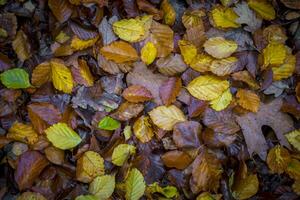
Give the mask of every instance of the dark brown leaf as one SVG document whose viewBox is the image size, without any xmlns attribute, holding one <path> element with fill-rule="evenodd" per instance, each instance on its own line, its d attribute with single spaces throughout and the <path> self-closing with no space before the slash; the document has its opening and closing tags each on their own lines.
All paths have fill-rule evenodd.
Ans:
<svg viewBox="0 0 300 200">
<path fill-rule="evenodd" d="M 142 104 L 126 102 L 122 104 L 121 104 L 117 111 L 111 115 L 113 116 L 113 117 L 121 121 L 126 121 L 138 116 L 143 110 L 144 109 L 144 105 Z"/>
<path fill-rule="evenodd" d="M 180 78 L 172 77 L 167 80 L 168 81 L 163 82 L 159 89 L 159 94 L 162 101 L 164 105 L 168 106 L 176 101 L 176 98 L 179 93 L 181 89 L 182 84 Z"/>
<path fill-rule="evenodd" d="M 155 7 L 154 5 L 150 3 L 146 0 L 137 0 L 137 4 L 139 9 L 148 13 L 149 14 L 153 15 L 153 19 L 158 20 L 160 20 L 162 18 L 163 14 L 163 12 Z"/>
<path fill-rule="evenodd" d="M 137 16 L 139 15 L 137 6 L 135 0 L 122 0 L 123 2 L 124 10 L 126 11 L 127 15 L 128 18 L 132 18 Z"/>
<path fill-rule="evenodd" d="M 187 122 L 182 122 L 178 123 L 174 126 L 173 133 L 173 139 L 177 147 L 186 150 L 200 147 L 200 141 L 199 139 L 202 127 L 201 124 L 195 121 L 185 121 Z"/>
<path fill-rule="evenodd" d="M 90 28 L 87 28 L 80 25 L 79 23 L 73 21 L 71 22 L 70 23 L 70 27 L 74 34 L 75 34 L 82 40 L 86 40 L 96 38 L 98 36 L 98 32 L 97 31 Z"/>
<path fill-rule="evenodd" d="M 0 53 L 0 72 L 4 71 L 12 67 L 12 62 L 8 57 L 7 55 Z"/>
</svg>

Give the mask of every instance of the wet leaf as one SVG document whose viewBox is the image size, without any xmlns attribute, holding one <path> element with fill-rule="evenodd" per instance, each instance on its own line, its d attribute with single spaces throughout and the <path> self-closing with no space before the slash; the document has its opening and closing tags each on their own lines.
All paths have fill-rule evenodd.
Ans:
<svg viewBox="0 0 300 200">
<path fill-rule="evenodd" d="M 128 159 L 130 155 L 135 154 L 136 150 L 136 149 L 133 145 L 125 144 L 121 144 L 114 148 L 112 156 L 112 163 L 117 166 L 123 166 L 124 162 L 126 162 Z"/>
<path fill-rule="evenodd" d="M 97 197 L 98 200 L 105 200 L 109 198 L 112 194 L 114 192 L 115 186 L 115 177 L 111 175 L 102 175 L 104 176 L 99 176 L 97 177 L 90 183 L 89 188 L 89 192 Z"/>
<path fill-rule="evenodd" d="M 49 0 L 48 3 L 48 5 L 51 10 L 53 14 L 60 23 L 66 22 L 71 16 L 72 14 L 72 5 L 70 4 L 68 0 L 57 0 L 59 1 L 53 0 Z"/>
<path fill-rule="evenodd" d="M 271 149 L 268 154 L 267 159 L 267 163 L 269 168 L 271 169 L 272 173 L 276 173 L 280 174 L 284 172 L 286 170 L 289 163 L 291 159 L 291 157 L 287 149 L 284 148 L 279 145 L 277 145 Z"/>
<path fill-rule="evenodd" d="M 35 67 L 32 73 L 31 81 L 33 86 L 39 87 L 46 83 L 51 81 L 51 66 L 49 62 L 44 62 Z"/>
<path fill-rule="evenodd" d="M 63 150 L 70 149 L 71 149 L 78 145 L 81 141 L 81 137 L 66 124 L 64 123 L 58 123 L 53 125 L 52 126 L 45 130 L 46 135 L 49 141 L 56 147 Z"/>
<path fill-rule="evenodd" d="M 236 22 L 239 16 L 234 12 L 232 8 L 228 8 L 221 6 L 216 6 L 212 11 L 212 17 L 214 24 L 215 27 L 222 28 L 237 28 L 241 25 Z"/>
<path fill-rule="evenodd" d="M 151 124 L 150 123 L 150 118 L 147 116 L 142 116 L 136 120 L 133 126 L 133 130 L 136 137 L 143 143 L 149 142 L 152 138 L 154 135 Z"/>
<path fill-rule="evenodd" d="M 174 125 L 179 122 L 186 121 L 186 119 L 182 111 L 177 107 L 173 105 L 169 105 L 171 106 L 160 106 L 155 108 L 151 111 L 148 113 L 151 118 L 151 119 L 155 125 L 164 130 L 172 130 Z"/>
<path fill-rule="evenodd" d="M 122 95 L 127 101 L 135 103 L 143 102 L 151 100 L 153 98 L 151 92 L 146 88 L 142 86 L 138 85 L 131 85 L 123 91 Z"/>
<path fill-rule="evenodd" d="M 126 200 L 136 200 L 140 199 L 143 195 L 145 191 L 146 186 L 143 175 L 142 175 L 140 171 L 135 168 L 133 168 L 129 173 L 127 178 L 125 182 L 126 194 L 125 196 Z"/>
<path fill-rule="evenodd" d="M 271 20 L 275 19 L 275 14 L 276 16 L 275 10 L 271 4 L 268 1 L 264 0 L 249 0 L 248 3 L 249 7 L 259 14 L 259 16 L 266 20 Z"/>
<path fill-rule="evenodd" d="M 169 151 L 163 154 L 161 157 L 164 164 L 166 166 L 170 168 L 184 169 L 192 162 L 192 158 L 186 153 L 182 151 L 175 150 L 173 151 Z"/>
<path fill-rule="evenodd" d="M 172 26 L 175 22 L 176 18 L 176 13 L 173 7 L 170 3 L 169 0 L 163 0 L 161 4 L 161 9 L 164 13 L 163 19 L 165 24 Z"/>
<path fill-rule="evenodd" d="M 52 59 L 50 63 L 51 65 L 51 72 L 53 84 L 56 89 L 62 91 L 66 93 L 71 93 L 73 88 L 73 78 L 71 72 L 69 68 L 65 66 L 64 61 L 63 61 L 59 59 Z"/>
<path fill-rule="evenodd" d="M 114 130 L 119 128 L 120 126 L 120 122 L 119 122 L 116 120 L 108 116 L 105 117 L 99 121 L 98 126 L 98 128 L 105 130 Z"/>
<path fill-rule="evenodd" d="M 78 159 L 76 167 L 76 178 L 77 180 L 85 183 L 89 183 L 95 178 L 98 176 L 104 175 L 104 161 L 102 157 L 96 152 L 91 151 L 87 151 Z"/>
<path fill-rule="evenodd" d="M 223 110 L 228 107 L 229 103 L 230 104 L 232 100 L 232 95 L 229 88 L 223 92 L 219 97 L 215 99 L 210 101 L 210 105 L 214 110 L 219 111 Z"/>
<path fill-rule="evenodd" d="M 27 72 L 23 69 L 19 68 L 13 68 L 15 69 L 11 69 L 7 70 L 0 74 L 0 79 L 3 85 L 7 87 L 8 88 L 14 89 L 18 89 L 27 88 L 31 86 L 30 82 L 29 81 L 29 76 Z"/>
<path fill-rule="evenodd" d="M 168 81 L 163 82 L 159 89 L 159 91 L 160 97 L 164 105 L 168 106 L 169 105 L 175 102 L 176 100 L 177 94 L 178 96 L 181 89 L 182 83 L 181 84 L 181 79 L 173 77 L 172 77 L 167 80 Z"/>
<path fill-rule="evenodd" d="M 13 48 L 17 55 L 19 59 L 23 62 L 31 57 L 31 51 L 30 46 L 29 44 L 27 35 L 21 30 L 19 30 L 15 38 L 12 43 Z"/>
<path fill-rule="evenodd" d="M 23 124 L 24 123 L 15 122 L 9 130 L 8 135 L 7 133 L 7 138 L 10 139 L 17 141 L 23 142 L 27 144 L 31 145 L 35 144 L 38 140 L 38 134 L 36 133 L 31 125 Z"/>
<path fill-rule="evenodd" d="M 260 99 L 258 95 L 253 92 L 249 90 L 241 89 L 239 89 L 236 95 L 237 99 L 237 103 L 242 107 L 247 110 L 251 111 L 252 112 L 257 112 L 259 108 L 260 104 Z"/>
<path fill-rule="evenodd" d="M 214 37 L 209 39 L 204 43 L 204 45 L 205 51 L 212 56 L 219 59 L 228 57 L 237 50 L 238 46 L 237 43 L 231 40 L 227 40 L 222 37 Z"/>
<path fill-rule="evenodd" d="M 286 134 L 285 135 L 285 136 L 290 144 L 299 151 L 300 151 L 300 132 L 299 130 L 295 130 L 290 132 Z"/>
<path fill-rule="evenodd" d="M 141 50 L 141 59 L 146 65 L 150 65 L 155 59 L 157 55 L 157 50 L 153 43 L 151 42 L 147 42 L 143 47 Z"/>
</svg>

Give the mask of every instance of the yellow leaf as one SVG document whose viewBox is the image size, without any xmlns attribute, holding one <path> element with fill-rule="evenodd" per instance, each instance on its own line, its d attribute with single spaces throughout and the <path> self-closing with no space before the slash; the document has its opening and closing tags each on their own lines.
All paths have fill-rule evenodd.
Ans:
<svg viewBox="0 0 300 200">
<path fill-rule="evenodd" d="M 104 161 L 102 157 L 96 152 L 92 151 L 88 151 L 84 153 L 80 159 L 78 159 L 76 167 L 76 176 L 77 180 L 82 181 L 80 182 L 88 183 L 98 176 L 104 175 L 105 170 L 104 167 Z"/>
<path fill-rule="evenodd" d="M 214 23 L 213 25 L 218 28 L 236 28 L 240 27 L 240 24 L 236 23 L 236 20 L 240 17 L 230 8 L 226 8 L 222 6 L 216 6 L 212 11 L 212 18 Z"/>
<path fill-rule="evenodd" d="M 32 73 L 31 82 L 34 86 L 39 87 L 45 83 L 49 81 L 51 81 L 51 66 L 49 62 L 44 62 L 35 67 Z"/>
<path fill-rule="evenodd" d="M 222 93 L 224 94 L 222 94 L 217 98 L 211 101 L 210 102 L 211 107 L 215 110 L 218 111 L 224 110 L 231 102 L 232 100 L 232 95 L 229 88 L 227 90 Z"/>
<path fill-rule="evenodd" d="M 149 121 L 149 117 L 145 116 L 141 116 L 138 120 L 136 120 L 133 126 L 133 130 L 136 137 L 143 143 L 149 142 L 152 138 L 154 135 L 152 128 L 152 127 Z"/>
<path fill-rule="evenodd" d="M 215 38 L 211 38 L 206 41 L 203 46 L 204 46 L 206 52 L 212 56 L 216 58 L 220 59 L 228 57 L 237 50 L 238 46 L 236 42 L 231 40 L 227 40 L 222 37 L 213 37 Z"/>
<path fill-rule="evenodd" d="M 250 175 L 246 175 L 246 177 L 238 181 L 238 183 L 234 185 L 233 189 L 233 195 L 235 199 L 244 200 L 244 199 L 248 199 L 252 196 L 256 194 L 259 189 L 259 183 L 258 178 L 256 174 L 248 174 Z"/>
<path fill-rule="evenodd" d="M 299 151 L 300 151 L 300 130 L 295 130 L 286 134 L 285 135 L 285 136 L 291 145 Z"/>
<path fill-rule="evenodd" d="M 288 165 L 286 172 L 291 178 L 296 180 L 300 180 L 300 161 L 297 160 L 292 158 Z"/>
<path fill-rule="evenodd" d="M 126 144 L 121 144 L 117 146 L 116 146 L 113 151 L 112 158 L 112 163 L 117 166 L 123 166 L 124 162 L 126 162 L 130 155 L 135 154 L 137 148 L 132 145 Z"/>
<path fill-rule="evenodd" d="M 56 89 L 62 91 L 66 93 L 71 93 L 73 88 L 73 78 L 70 69 L 66 67 L 63 60 L 57 59 L 52 59 L 50 62 L 51 68 L 51 72 L 53 84 Z"/>
<path fill-rule="evenodd" d="M 284 45 L 282 44 L 271 44 L 273 43 L 269 44 L 268 45 L 265 49 L 263 49 L 263 69 L 266 69 L 269 65 L 273 66 L 277 66 L 283 64 L 287 56 L 287 51 Z"/>
<path fill-rule="evenodd" d="M 157 50 L 155 46 L 152 42 L 147 42 L 141 50 L 141 59 L 146 65 L 150 65 L 155 59 L 157 55 Z"/>
<path fill-rule="evenodd" d="M 205 72 L 210 71 L 210 66 L 213 60 L 214 59 L 210 56 L 205 54 L 198 54 L 192 61 L 190 64 L 190 67 L 195 70 L 201 72 Z"/>
<path fill-rule="evenodd" d="M 47 129 L 45 131 L 47 138 L 53 145 L 54 146 L 62 150 L 71 149 L 78 145 L 81 141 L 81 137 L 66 124 L 64 123 L 58 123 L 53 125 Z"/>
<path fill-rule="evenodd" d="M 90 47 L 94 45 L 97 41 L 99 37 L 98 36 L 94 38 L 86 40 L 82 40 L 75 35 L 72 39 L 71 44 L 71 48 L 75 51 L 77 51 L 85 49 Z"/>
<path fill-rule="evenodd" d="M 100 52 L 106 59 L 111 60 L 112 60 L 117 63 L 123 63 L 128 62 L 137 61 L 139 57 L 136 51 L 129 43 L 122 41 L 117 41 L 113 42 L 108 45 L 101 48 Z"/>
<path fill-rule="evenodd" d="M 201 100 L 213 100 L 219 97 L 223 92 L 229 88 L 229 82 L 226 80 L 220 79 L 219 77 L 211 75 L 203 75 L 196 78 L 188 84 L 187 89 L 190 93 L 193 96 Z"/>
<path fill-rule="evenodd" d="M 201 10 L 191 10 L 193 11 L 187 10 L 189 11 L 185 11 L 182 17 L 182 22 L 186 29 L 192 28 L 198 26 L 204 27 L 203 22 L 202 17 L 206 16 L 205 15 L 205 12 Z"/>
<path fill-rule="evenodd" d="M 163 0 L 163 2 L 161 4 L 161 9 L 164 13 L 164 15 L 163 19 L 165 24 L 172 26 L 174 23 L 176 19 L 176 13 L 173 7 L 169 2 L 168 0 Z"/>
<path fill-rule="evenodd" d="M 286 32 L 284 28 L 282 26 L 278 25 L 271 25 L 269 26 L 263 30 L 263 38 L 267 39 L 269 43 L 279 43 L 284 44 L 287 39 Z"/>
<path fill-rule="evenodd" d="M 181 53 L 181 55 L 182 55 L 185 62 L 185 63 L 189 65 L 193 60 L 196 57 L 197 53 L 197 48 L 190 42 L 186 40 L 180 40 L 178 43 Z"/>
<path fill-rule="evenodd" d="M 295 70 L 296 61 L 296 57 L 293 55 L 288 55 L 285 60 L 285 63 L 278 67 L 274 67 L 272 68 L 273 74 L 273 80 L 276 81 L 281 80 L 287 78 L 288 78 L 293 75 L 293 74 Z"/>
<path fill-rule="evenodd" d="M 173 105 L 169 105 L 171 106 L 160 106 L 155 108 L 151 111 L 147 114 L 149 114 L 151 119 L 155 125 L 164 130 L 165 130 L 169 131 L 173 129 L 173 127 L 176 123 L 186 121 L 185 115 L 183 113 L 180 109 Z"/>
<path fill-rule="evenodd" d="M 222 59 L 217 59 L 212 62 L 210 68 L 211 71 L 215 74 L 219 76 L 223 76 L 231 74 L 237 67 L 237 62 L 239 60 L 235 57 L 230 57 Z"/>
<path fill-rule="evenodd" d="M 280 146 L 281 145 L 277 145 L 271 149 L 268 154 L 267 159 L 267 163 L 269 168 L 271 169 L 272 173 L 276 173 L 280 174 L 284 172 L 287 168 L 289 161 L 290 163 L 291 157 L 289 153 L 285 148 Z"/>
<path fill-rule="evenodd" d="M 249 90 L 241 89 L 239 89 L 236 95 L 237 99 L 238 97 L 237 103 L 243 108 L 252 112 L 257 112 L 259 108 L 260 104 L 260 99 L 258 95 L 253 92 Z"/>
<path fill-rule="evenodd" d="M 115 33 L 117 35 L 123 40 L 130 42 L 136 42 L 140 41 L 145 38 L 145 36 L 147 33 L 150 27 L 147 27 L 145 23 L 141 18 L 138 17 L 134 19 L 124 19 L 117 21 L 113 23 L 113 30 Z M 147 17 L 152 21 L 152 17 L 150 16 Z"/>
<path fill-rule="evenodd" d="M 275 19 L 275 10 L 272 5 L 265 0 L 249 0 L 248 3 L 249 7 L 251 8 L 260 15 L 263 19 L 267 20 L 271 20 Z"/>
<path fill-rule="evenodd" d="M 36 133 L 31 125 L 23 124 L 24 123 L 15 122 L 9 130 L 7 136 L 8 139 L 11 139 L 17 141 L 23 142 L 28 144 L 31 145 L 35 144 L 38 140 L 38 134 Z"/>
</svg>

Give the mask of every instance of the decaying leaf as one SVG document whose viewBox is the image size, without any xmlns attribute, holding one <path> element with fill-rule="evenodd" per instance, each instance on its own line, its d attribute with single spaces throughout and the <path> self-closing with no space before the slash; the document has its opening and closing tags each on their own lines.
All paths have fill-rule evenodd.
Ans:
<svg viewBox="0 0 300 200">
<path fill-rule="evenodd" d="M 60 23 L 62 23 L 68 20 L 72 14 L 72 6 L 69 2 L 68 0 L 58 0 L 60 1 L 53 0 L 49 0 L 48 3 L 49 7 L 51 10 L 53 14 Z"/>
<path fill-rule="evenodd" d="M 151 124 L 150 123 L 150 118 L 147 116 L 142 116 L 136 120 L 133 126 L 133 131 L 136 137 L 143 143 L 149 142 L 152 138 L 154 135 Z"/>
<path fill-rule="evenodd" d="M 184 169 L 192 162 L 192 158 L 186 153 L 182 151 L 174 150 L 173 151 L 169 151 L 165 153 L 161 156 L 163 162 L 167 167 L 180 169 Z"/>
<path fill-rule="evenodd" d="M 231 40 L 227 40 L 222 37 L 215 37 L 207 40 L 204 44 L 205 51 L 212 56 L 216 58 L 220 59 L 228 57 L 237 50 L 238 46 L 237 43 Z"/>
<path fill-rule="evenodd" d="M 144 105 L 139 103 L 123 102 L 125 103 L 121 104 L 116 112 L 112 114 L 112 116 L 121 121 L 126 121 L 138 116 L 143 110 L 144 109 Z"/>
<path fill-rule="evenodd" d="M 99 32 L 101 33 L 102 37 L 103 44 L 106 45 L 110 44 L 112 42 L 116 41 L 118 38 L 114 33 L 112 29 L 112 26 L 113 22 L 117 21 L 119 17 L 113 16 L 108 20 L 107 21 L 107 16 L 104 16 L 99 26 Z"/>
<path fill-rule="evenodd" d="M 291 159 L 291 157 L 287 149 L 284 148 L 279 145 L 277 145 L 271 149 L 268 154 L 267 158 L 267 162 L 268 166 L 271 170 L 274 173 L 278 173 L 280 174 L 286 171 L 288 165 Z"/>
<path fill-rule="evenodd" d="M 184 62 L 180 54 L 172 54 L 167 57 L 158 59 L 156 63 L 157 66 L 160 73 L 171 76 L 178 74 L 185 71 L 187 69 L 187 65 Z"/>
<path fill-rule="evenodd" d="M 181 89 L 182 83 L 181 84 L 181 79 L 173 77 L 171 79 L 170 77 L 167 81 L 163 82 L 159 89 L 159 94 L 162 101 L 164 105 L 168 106 L 176 101 L 176 98 L 179 93 Z"/>
<path fill-rule="evenodd" d="M 86 61 L 82 59 L 79 59 L 78 62 L 78 66 L 73 66 L 71 69 L 72 75 L 76 83 L 81 84 L 87 87 L 93 86 L 94 82 L 94 78 L 91 72 L 90 71 L 89 67 Z"/>
<path fill-rule="evenodd" d="M 146 88 L 142 86 L 138 85 L 131 85 L 123 91 L 122 95 L 126 100 L 130 102 L 137 103 L 151 100 L 153 98 L 151 92 Z"/>
<path fill-rule="evenodd" d="M 65 155 L 63 150 L 56 148 L 52 146 L 45 148 L 45 155 L 48 160 L 53 163 L 57 165 L 62 165 L 64 162 L 64 157 Z"/>
<path fill-rule="evenodd" d="M 240 81 L 244 82 L 251 87 L 251 88 L 256 90 L 260 88 L 260 87 L 253 77 L 252 77 L 248 71 L 244 70 L 245 71 L 241 71 L 234 73 L 231 75 L 234 80 Z"/>
<path fill-rule="evenodd" d="M 97 36 L 94 38 L 89 39 L 85 40 L 81 39 L 75 35 L 72 39 L 70 46 L 72 50 L 77 51 L 85 49 L 90 47 L 94 45 L 97 41 L 99 37 Z"/>
<path fill-rule="evenodd" d="M 201 131 L 202 127 L 200 123 L 195 121 L 184 121 L 186 122 L 181 122 L 177 123 L 174 127 L 173 134 L 173 138 L 174 142 L 178 148 L 181 148 L 185 150 L 196 148 L 200 147 L 200 142 L 199 138 Z"/>
<path fill-rule="evenodd" d="M 247 110 L 248 110 L 252 112 L 257 112 L 259 108 L 260 104 L 260 99 L 258 95 L 253 92 L 249 90 L 241 89 L 239 89 L 236 95 L 237 99 L 237 103 L 242 107 Z"/>
<path fill-rule="evenodd" d="M 31 57 L 31 51 L 27 35 L 21 30 L 19 30 L 13 42 L 12 43 L 13 48 L 17 55 L 19 59 L 23 62 Z"/>
<path fill-rule="evenodd" d="M 9 130 L 8 135 L 7 133 L 7 138 L 10 139 L 17 141 L 23 142 L 28 144 L 31 145 L 35 144 L 38 140 L 38 134 L 36 133 L 31 125 L 23 124 L 24 123 L 15 122 Z"/>
</svg>

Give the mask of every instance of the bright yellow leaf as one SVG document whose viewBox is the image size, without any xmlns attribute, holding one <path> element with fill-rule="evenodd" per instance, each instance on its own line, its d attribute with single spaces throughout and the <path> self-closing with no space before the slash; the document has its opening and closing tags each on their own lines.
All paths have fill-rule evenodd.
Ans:
<svg viewBox="0 0 300 200">
<path fill-rule="evenodd" d="M 178 43 L 181 53 L 181 55 L 182 55 L 185 62 L 185 63 L 189 65 L 193 60 L 196 57 L 197 53 L 197 48 L 190 42 L 186 40 L 180 40 Z"/>
<path fill-rule="evenodd" d="M 196 55 L 190 64 L 190 67 L 195 70 L 201 72 L 205 72 L 210 71 L 210 66 L 213 60 L 214 59 L 210 56 L 205 54 L 199 54 L 197 55 Z"/>
<path fill-rule="evenodd" d="M 253 92 L 249 90 L 241 89 L 239 89 L 236 95 L 237 99 L 237 103 L 243 108 L 252 112 L 257 112 L 259 108 L 260 104 L 260 99 L 258 95 Z"/>
<path fill-rule="evenodd" d="M 176 123 L 186 121 L 185 115 L 183 113 L 179 108 L 173 105 L 169 105 L 171 106 L 160 106 L 155 108 L 151 111 L 147 114 L 149 114 L 151 119 L 155 125 L 164 130 L 165 130 L 169 131 L 173 129 L 173 127 Z"/>
<path fill-rule="evenodd" d="M 163 2 L 161 4 L 161 9 L 164 13 L 164 17 L 163 17 L 165 25 L 166 24 L 172 26 L 174 23 L 176 19 L 176 13 L 173 7 L 169 2 L 168 0 L 163 0 Z"/>
<path fill-rule="evenodd" d="M 220 59 L 228 57 L 237 50 L 238 46 L 236 42 L 231 40 L 227 40 L 222 37 L 215 37 L 208 39 L 204 44 L 205 51 L 212 56 L 216 58 Z"/>
<path fill-rule="evenodd" d="M 237 63 L 238 59 L 235 57 L 229 57 L 227 58 L 221 59 L 217 59 L 212 62 L 210 68 L 211 72 L 219 76 L 223 76 L 231 74 L 237 67 Z"/>
<path fill-rule="evenodd" d="M 263 19 L 267 20 L 271 20 L 275 19 L 276 15 L 275 10 L 272 5 L 265 0 L 249 0 L 248 3 L 249 7 L 258 13 Z"/>
<path fill-rule="evenodd" d="M 293 75 L 293 74 L 295 70 L 296 61 L 296 57 L 293 55 L 288 55 L 285 60 L 285 63 L 278 67 L 274 67 L 272 68 L 273 74 L 273 80 L 276 81 L 281 80 L 287 78 L 288 78 Z"/>
<path fill-rule="evenodd" d="M 232 100 L 232 95 L 229 88 L 222 93 L 224 94 L 222 94 L 217 98 L 211 101 L 210 102 L 211 107 L 215 110 L 218 111 L 224 110 L 231 102 Z"/>
<path fill-rule="evenodd" d="M 300 151 L 300 130 L 295 130 L 286 134 L 285 135 L 285 136 L 291 145 L 299 151 Z"/>
<path fill-rule="evenodd" d="M 187 89 L 190 93 L 193 96 L 198 99 L 203 100 L 213 100 L 219 97 L 223 92 L 229 88 L 229 82 L 226 80 L 220 79 L 219 77 L 211 75 L 202 75 L 196 78 L 188 84 Z"/>
<path fill-rule="evenodd" d="M 64 61 L 59 59 L 52 59 L 50 63 L 51 67 L 51 72 L 53 84 L 56 89 L 62 91 L 66 93 L 71 93 L 73 88 L 73 78 L 71 72 L 69 68 L 65 66 Z"/>
<path fill-rule="evenodd" d="M 97 41 L 99 37 L 98 36 L 94 38 L 86 40 L 82 40 L 75 35 L 76 36 L 73 36 L 71 43 L 71 48 L 75 51 L 77 51 L 85 49 L 90 47 L 94 45 Z"/>
<path fill-rule="evenodd" d="M 80 182 L 88 183 L 98 176 L 104 175 L 105 170 L 104 167 L 104 161 L 102 157 L 101 157 L 99 153 L 92 151 L 88 151 L 84 153 L 80 159 L 78 159 L 76 167 L 76 176 L 77 180 L 82 181 Z"/>
<path fill-rule="evenodd" d="M 278 66 L 284 63 L 285 60 L 287 55 L 287 51 L 284 45 L 282 44 L 271 44 L 273 43 L 269 44 L 268 45 L 265 49 L 263 49 L 263 69 L 266 69 L 269 65 L 274 66 Z"/>
<path fill-rule="evenodd" d="M 141 59 L 146 65 L 150 65 L 155 59 L 157 55 L 157 50 L 155 46 L 152 42 L 147 42 L 141 50 Z"/>
<path fill-rule="evenodd" d="M 38 140 L 38 134 L 36 133 L 31 125 L 23 124 L 24 123 L 15 122 L 9 130 L 7 136 L 7 138 L 17 141 L 23 142 L 28 144 L 31 145 L 35 144 Z"/>
<path fill-rule="evenodd" d="M 136 120 L 133 126 L 133 131 L 136 137 L 143 143 L 149 142 L 152 138 L 154 135 L 151 124 L 150 125 L 149 119 L 150 121 L 149 117 L 145 116 L 141 116 L 142 117 L 138 117 L 140 118 Z"/>
<path fill-rule="evenodd" d="M 240 24 L 236 23 L 236 20 L 240 17 L 232 10 L 234 9 L 224 7 L 222 6 L 216 6 L 212 11 L 212 17 L 214 24 L 212 24 L 216 27 L 221 28 L 236 28 L 240 27 Z"/>
</svg>

